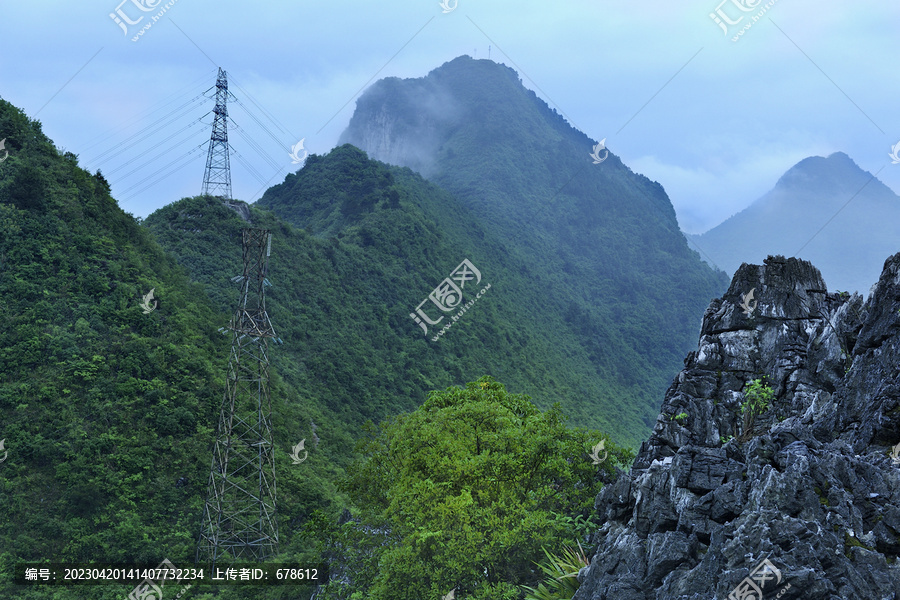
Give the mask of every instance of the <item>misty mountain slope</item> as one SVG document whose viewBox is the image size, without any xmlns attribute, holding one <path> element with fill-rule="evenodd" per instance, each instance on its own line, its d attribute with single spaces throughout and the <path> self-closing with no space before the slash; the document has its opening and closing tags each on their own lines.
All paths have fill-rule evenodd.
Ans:
<svg viewBox="0 0 900 600">
<path fill-rule="evenodd" d="M 303 334 L 304 371 L 312 381 L 297 382 L 303 387 L 311 386 L 336 405 L 350 407 L 376 420 L 418 404 L 430 389 L 462 384 L 487 373 L 503 381 L 513 390 L 529 393 L 540 407 L 559 401 L 574 425 L 597 426 L 627 444 L 635 444 L 647 429 L 646 412 L 640 410 L 640 397 L 618 375 L 622 369 L 644 370 L 639 356 L 630 351 L 610 325 L 605 332 L 610 346 L 619 349 L 617 364 L 597 366 L 589 348 L 568 328 L 567 319 L 577 317 L 547 304 L 543 290 L 533 285 L 529 264 L 519 248 L 501 242 L 455 198 L 411 171 L 370 160 L 358 149 L 347 144 L 324 156 L 310 155 L 304 168 L 268 190 L 257 205 L 304 229 L 311 238 L 302 244 L 311 248 L 299 261 L 287 256 L 282 263 L 300 274 L 288 273 L 287 287 L 304 289 L 304 303 L 293 304 L 291 312 L 310 324 Z M 432 339 L 449 317 L 437 326 L 429 326 L 427 337 L 409 314 L 466 258 L 481 272 L 482 282 L 470 293 L 465 287 L 462 298 L 468 303 L 486 283 L 492 286 L 437 342 Z M 360 393 L 340 401 L 350 391 L 332 382 L 326 386 L 313 379 L 323 369 L 347 374 L 339 379 L 360 386 Z M 320 351 L 337 337 L 345 338 L 330 357 Z M 356 368 L 361 361 L 374 364 L 371 372 Z M 428 301 L 432 318 L 440 314 Z M 291 282 L 298 277 L 307 278 L 310 283 Z"/>
<path fill-rule="evenodd" d="M 826 157 L 812 157 L 802 160 L 785 173 L 771 190 L 745 209 L 703 234 L 687 236 L 719 267 L 733 274 L 742 262 L 759 262 L 769 254 L 793 255 L 800 249 L 799 257 L 809 260 L 818 266 L 831 289 L 855 291 L 867 294 L 881 272 L 885 256 L 895 253 L 900 247 L 896 224 L 900 221 L 900 198 L 870 173 L 861 169 L 844 153 L 838 152 Z"/>
<path fill-rule="evenodd" d="M 388 78 L 372 85 L 358 100 L 356 110 L 341 140 L 363 148 L 373 158 L 415 169 L 455 196 L 501 242 L 525 261 L 529 281 L 540 292 L 547 314 L 563 312 L 567 330 L 578 338 L 600 369 L 610 370 L 639 396 L 643 415 L 655 414 L 659 398 L 695 340 L 704 306 L 728 284 L 724 274 L 712 272 L 688 247 L 679 230 L 673 208 L 660 185 L 632 172 L 611 152 L 601 164 L 591 164 L 592 140 L 566 123 L 563 118 L 523 86 L 513 70 L 490 61 L 458 57 L 419 79 Z"/>
</svg>

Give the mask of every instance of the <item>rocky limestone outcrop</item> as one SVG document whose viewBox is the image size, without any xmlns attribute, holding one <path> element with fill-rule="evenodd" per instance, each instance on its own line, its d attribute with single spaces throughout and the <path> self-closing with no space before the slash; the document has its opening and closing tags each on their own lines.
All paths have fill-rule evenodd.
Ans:
<svg viewBox="0 0 900 600">
<path fill-rule="evenodd" d="M 900 466 L 888 453 L 900 440 L 900 256 L 888 258 L 879 281 L 867 299 L 854 295 L 828 293 L 819 271 L 807 261 L 770 256 L 762 265 L 741 265 L 724 297 L 712 301 L 704 316 L 698 349 L 691 353 L 666 394 L 653 434 L 642 446 L 632 468 L 603 489 L 594 504 L 605 524 L 591 539 L 598 549 L 589 566 L 579 572 L 580 588 L 573 600 L 758 600 L 762 598 L 837 600 L 900 600 Z M 771 405 L 744 431 L 741 407 L 747 398 L 747 383 L 758 379 L 772 389 Z"/>
<path fill-rule="evenodd" d="M 463 117 L 458 100 L 431 79 L 401 81 L 395 78 L 387 78 L 376 83 L 361 96 L 347 129 L 341 135 L 338 144 L 350 143 L 366 151 L 369 157 L 386 163 L 408 167 L 427 177 L 433 176 L 438 170 L 437 158 L 443 143 L 449 135 L 449 131 Z"/>
<path fill-rule="evenodd" d="M 249 206 L 246 202 L 235 200 L 224 200 L 222 204 L 234 211 L 239 215 L 241 219 L 250 224 L 251 222 Z"/>
</svg>

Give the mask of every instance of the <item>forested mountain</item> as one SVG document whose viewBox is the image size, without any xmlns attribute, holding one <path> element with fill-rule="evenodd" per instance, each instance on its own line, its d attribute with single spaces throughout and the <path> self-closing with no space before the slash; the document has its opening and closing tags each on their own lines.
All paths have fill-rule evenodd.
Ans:
<svg viewBox="0 0 900 600">
<path fill-rule="evenodd" d="M 216 198 L 188 198 L 171 204 L 141 223 L 118 208 L 102 175 L 85 173 L 72 153 L 62 153 L 21 112 L 5 102 L 0 106 L 0 124 L 10 156 L 0 165 L 0 347 L 0 437 L 5 443 L 0 481 L 0 595 L 31 599 L 51 597 L 47 588 L 24 589 L 11 584 L 13 566 L 19 561 L 156 563 L 164 556 L 180 567 L 193 562 L 228 354 L 228 337 L 220 334 L 238 297 L 230 278 L 240 269 L 240 229 L 252 225 Z M 460 237 L 449 251 L 431 213 L 454 212 L 453 198 L 406 170 L 390 169 L 348 146 L 309 161 L 310 182 L 325 173 L 319 185 L 361 183 L 343 210 L 345 230 L 327 240 L 294 228 L 273 214 L 251 206 L 245 212 L 256 226 L 274 231 L 269 311 L 284 346 L 273 347 L 271 371 L 281 560 L 316 560 L 353 521 L 336 530 L 335 516 L 348 506 L 365 523 L 390 516 L 361 512 L 341 490 L 364 421 L 414 411 L 432 390 L 481 380 L 482 402 L 509 442 L 468 441 L 465 413 L 450 439 L 499 458 L 513 451 L 511 440 L 538 459 L 511 469 L 534 479 L 558 473 L 551 484 L 525 490 L 516 475 L 497 502 L 512 502 L 529 511 L 528 527 L 504 544 L 527 539 L 530 550 L 516 553 L 516 571 L 526 577 L 543 544 L 570 538 L 574 516 L 583 530 L 591 490 L 631 457 L 606 437 L 610 460 L 599 471 L 585 453 L 601 438 L 599 432 L 570 429 L 559 433 L 566 415 L 556 408 L 545 417 L 528 408 L 529 421 L 515 425 L 528 398 L 505 406 L 503 386 L 476 374 L 497 372 L 518 389 L 537 388 L 536 402 L 545 408 L 554 400 L 588 415 L 587 406 L 571 391 L 563 355 L 541 356 L 542 333 L 495 317 L 498 306 L 484 301 L 437 343 L 427 340 L 407 314 L 459 260 L 458 249 L 482 269 L 485 284 L 504 257 L 482 229 L 483 250 Z M 439 265 L 426 274 L 409 273 L 403 264 L 384 260 L 411 231 L 409 252 L 433 253 Z M 130 591 L 120 586 L 54 587 L 52 598 L 118 598 Z M 217 592 L 195 589 L 197 599 L 275 597 L 243 588 Z M 290 467 L 289 448 L 305 437 L 310 455 L 301 468 Z M 364 537 L 332 557 L 336 561 L 354 550 L 370 557 L 377 554 Z M 479 231 L 475 221 L 457 214 L 460 229 Z M 471 543 L 489 523 L 485 521 L 460 540 Z M 531 353 L 502 347 L 523 339 Z M 512 585 L 499 570 L 491 575 L 495 584 Z M 393 531 L 404 532 L 405 523 L 392 521 Z M 481 477 L 462 478 L 475 487 Z"/>
<path fill-rule="evenodd" d="M 241 269 L 241 228 L 248 225 L 218 199 L 185 199 L 153 216 L 160 239 L 185 252 L 179 256 L 163 249 L 152 230 L 118 208 L 102 175 L 81 170 L 74 154 L 59 152 L 39 127 L 7 102 L 0 100 L 0 125 L 8 155 L 0 166 L 0 441 L 0 598 L 121 600 L 134 586 L 86 586 L 24 589 L 10 583 L 16 562 L 109 562 L 156 565 L 165 557 L 181 568 L 193 564 L 212 455 L 211 450 L 223 395 L 230 338 L 216 331 L 227 324 L 239 291 L 228 279 Z M 286 360 L 271 370 L 271 391 L 276 447 L 278 515 L 281 559 L 317 561 L 316 542 L 321 533 L 302 527 L 314 511 L 336 516 L 348 503 L 335 487 L 352 457 L 357 434 L 331 414 L 328 394 L 286 384 L 298 365 Z M 257 223 L 274 229 L 274 253 L 284 255 L 286 246 L 316 253 L 301 242 L 312 238 L 278 221 L 273 215 L 252 209 Z M 278 334 L 295 342 L 304 323 L 288 320 L 278 290 L 271 293 Z M 194 590 L 192 598 L 269 598 L 253 587 L 213 594 Z M 301 469 L 291 468 L 290 447 L 306 437 L 310 455 Z M 309 266 L 326 260 L 326 244 L 320 243 L 320 257 L 302 261 Z M 415 406 L 411 394 L 406 403 L 389 407 L 392 413 Z M 218 288 L 196 282 L 221 274 Z M 334 375 L 322 368 L 315 377 L 333 382 Z M 372 413 L 382 417 L 387 409 L 375 406 Z M 195 274 L 177 264 L 181 258 Z M 304 291 L 295 287 L 285 298 Z M 366 415 L 355 412 L 356 424 Z M 311 589 L 295 588 L 308 596 Z"/>
<path fill-rule="evenodd" d="M 498 288 L 493 298 L 506 297 L 538 316 L 539 329 L 572 349 L 567 361 L 575 365 L 584 355 L 596 372 L 596 380 L 615 383 L 625 393 L 613 398 L 585 389 L 586 401 L 608 415 L 610 402 L 627 406 L 622 422 L 631 427 L 633 415 L 640 418 L 642 428 L 653 423 L 660 398 L 696 339 L 700 315 L 710 300 L 728 286 L 725 274 L 712 272 L 688 247 L 677 225 L 674 210 L 661 185 L 631 171 L 613 154 L 600 151 L 601 164 L 593 164 L 590 154 L 594 143 L 523 86 L 514 70 L 490 61 L 462 56 L 417 79 L 386 78 L 375 83 L 358 100 L 356 110 L 341 140 L 362 148 L 373 158 L 412 168 L 458 198 L 460 205 L 518 260 L 519 273 L 501 270 L 496 276 L 523 276 L 525 297 L 513 296 Z M 291 207 L 297 204 L 310 205 L 310 195 L 294 184 L 296 199 L 287 198 L 283 185 L 272 188 L 260 202 L 303 228 L 321 218 Z M 421 259 L 410 266 L 417 270 L 429 262 Z M 519 318 L 517 313 L 501 312 L 505 319 Z"/>
<path fill-rule="evenodd" d="M 270 189 L 258 203 L 319 238 L 318 242 L 336 254 L 326 269 L 284 256 L 280 268 L 299 271 L 316 282 L 303 302 L 291 307 L 297 317 L 313 312 L 304 328 L 302 370 L 310 375 L 341 371 L 336 379 L 309 383 L 338 406 L 372 418 L 414 406 L 427 390 L 470 381 L 483 374 L 493 375 L 517 391 L 528 390 L 541 406 L 558 401 L 575 424 L 602 428 L 618 440 L 634 445 L 644 430 L 647 409 L 637 383 L 658 375 L 620 339 L 625 334 L 614 321 L 603 325 L 605 347 L 619 349 L 613 356 L 601 350 L 576 327 L 589 315 L 549 294 L 536 265 L 523 256 L 520 248 L 507 241 L 502 242 L 454 197 L 410 171 L 375 162 L 348 144 L 323 157 L 311 156 L 303 170 Z M 432 325 L 427 336 L 409 314 L 466 258 L 482 273 L 478 291 L 488 284 L 492 287 L 437 341 L 432 341 L 437 328 Z M 359 368 L 360 364 L 371 365 L 371 371 Z M 651 339 L 658 333 L 644 332 Z M 440 314 L 432 308 L 432 319 Z"/>
<path fill-rule="evenodd" d="M 397 598 L 396 584 L 411 598 L 458 588 L 461 597 L 505 598 L 538 581 L 544 545 L 557 551 L 598 525 L 589 515 L 593 495 L 629 458 L 655 418 L 660 396 L 696 335 L 702 309 L 725 281 L 687 250 L 662 187 L 630 172 L 615 156 L 591 166 L 588 143 L 495 63 L 453 61 L 471 90 L 481 87 L 497 105 L 508 94 L 501 127 L 479 141 L 525 142 L 513 114 L 548 133 L 556 149 L 540 167 L 534 156 L 499 167 L 483 155 L 463 164 L 457 178 L 432 172 L 430 182 L 409 168 L 385 165 L 350 144 L 314 156 L 251 207 L 202 196 L 175 201 L 141 222 L 119 209 L 102 174 L 83 171 L 74 154 L 60 152 L 22 112 L 0 101 L 0 126 L 9 155 L 0 165 L 0 433 L 7 453 L 0 470 L 0 596 L 30 599 L 119 598 L 130 591 L 121 586 L 27 589 L 10 585 L 11 570 L 17 561 L 193 562 L 228 357 L 229 337 L 219 333 L 235 308 L 238 291 L 230 279 L 240 271 L 242 227 L 265 227 L 274 233 L 267 295 L 270 318 L 283 344 L 270 349 L 281 560 L 330 560 L 336 580 L 319 598 Z M 190 593 L 196 598 L 280 598 L 281 589 L 197 589 Z M 293 466 L 288 452 L 305 438 L 308 460 Z M 454 285 L 462 286 L 461 312 L 441 312 L 435 304 L 455 305 Z M 429 319 L 445 318 L 426 328 L 411 317 L 424 302 Z"/>
<path fill-rule="evenodd" d="M 15 561 L 93 561 L 148 562 L 164 555 L 181 562 L 194 553 L 196 528 L 208 471 L 208 447 L 223 381 L 222 357 L 228 342 L 215 332 L 221 320 L 200 287 L 191 282 L 185 270 L 153 240 L 153 235 L 118 207 L 102 174 L 91 175 L 77 166 L 76 155 L 59 152 L 39 127 L 7 102 L 0 99 L 0 125 L 8 155 L 0 165 L 0 438 L 5 441 L 0 477 L 0 595 L 5 598 L 78 598 L 88 591 L 92 598 L 122 598 L 123 586 L 80 588 L 60 597 L 43 590 L 17 590 L 8 584 Z M 152 288 L 158 300 L 157 309 L 145 315 L 139 303 Z"/>
<path fill-rule="evenodd" d="M 687 236 L 703 252 L 703 256 L 732 275 L 742 263 L 759 263 L 769 254 L 795 255 L 817 265 L 830 289 L 856 291 L 866 296 L 881 273 L 885 258 L 898 250 L 896 223 L 900 220 L 900 198 L 872 174 L 862 169 L 846 154 L 837 152 L 825 157 L 809 157 L 796 164 L 783 175 L 772 189 L 748 207 L 703 234 Z"/>
</svg>

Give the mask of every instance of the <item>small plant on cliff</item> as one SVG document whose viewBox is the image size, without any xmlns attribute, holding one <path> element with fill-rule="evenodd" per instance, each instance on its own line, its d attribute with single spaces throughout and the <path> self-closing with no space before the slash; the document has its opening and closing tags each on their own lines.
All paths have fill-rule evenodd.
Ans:
<svg viewBox="0 0 900 600">
<path fill-rule="evenodd" d="M 541 564 L 536 563 L 546 576 L 545 580 L 538 584 L 537 588 L 522 586 L 527 593 L 524 600 L 568 600 L 576 593 L 580 585 L 577 579 L 578 570 L 590 564 L 579 542 L 579 549 L 580 553 L 571 548 L 565 547 L 561 556 L 554 555 L 545 548 L 541 547 L 548 560 Z"/>
<path fill-rule="evenodd" d="M 755 379 L 747 383 L 744 389 L 744 401 L 741 406 L 741 411 L 743 419 L 743 423 L 741 441 L 745 441 L 749 439 L 752 434 L 752 428 L 756 418 L 758 416 L 768 409 L 774 396 L 774 392 L 768 385 L 763 382 L 764 377 Z"/>
<path fill-rule="evenodd" d="M 898 445 L 893 446 L 892 450 L 889 455 L 892 460 L 892 463 L 897 466 L 900 466 L 900 443 L 896 444 Z"/>
<path fill-rule="evenodd" d="M 688 414 L 685 412 L 683 412 L 673 417 L 673 420 L 678 421 L 679 425 L 683 425 L 685 420 L 688 418 Z"/>
</svg>

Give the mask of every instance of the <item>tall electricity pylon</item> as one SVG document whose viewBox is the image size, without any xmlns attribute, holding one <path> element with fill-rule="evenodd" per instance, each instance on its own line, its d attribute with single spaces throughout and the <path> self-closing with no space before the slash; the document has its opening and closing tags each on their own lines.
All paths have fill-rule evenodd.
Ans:
<svg viewBox="0 0 900 600">
<path fill-rule="evenodd" d="M 226 72 L 219 68 L 217 77 L 213 128 L 209 144 L 207 161 L 203 178 L 202 195 L 208 195 L 228 200 L 232 199 L 229 152 L 229 147 L 227 135 L 227 101 L 229 96 Z"/>
<path fill-rule="evenodd" d="M 278 541 L 276 514 L 276 486 L 274 464 L 273 433 L 270 417 L 268 342 L 279 342 L 266 311 L 265 289 L 270 283 L 266 277 L 271 245 L 270 230 L 245 228 L 243 232 L 243 273 L 231 280 L 241 285 L 240 302 L 227 328 L 233 332 L 225 395 L 221 407 L 196 558 L 197 562 L 211 563 L 213 570 L 218 559 L 264 561 L 276 553 Z"/>
</svg>

